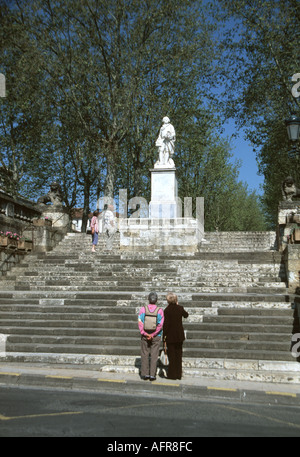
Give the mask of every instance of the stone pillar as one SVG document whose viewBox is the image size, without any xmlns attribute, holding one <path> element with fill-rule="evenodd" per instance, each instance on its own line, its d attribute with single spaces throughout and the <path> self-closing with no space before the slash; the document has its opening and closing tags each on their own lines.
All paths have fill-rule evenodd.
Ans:
<svg viewBox="0 0 300 457">
<path fill-rule="evenodd" d="M 284 261 L 288 287 L 292 292 L 300 285 L 299 281 L 300 269 L 300 201 L 284 201 L 279 203 L 278 214 L 278 241 L 279 249 L 283 254 L 283 259 Z"/>
<path fill-rule="evenodd" d="M 61 229 L 62 230 L 69 231 L 71 227 L 71 222 L 69 214 L 66 208 L 64 207 L 57 207 L 49 205 L 45 205 L 47 206 L 42 210 L 42 217 L 46 217 L 50 220 L 52 221 L 52 227 L 57 227 Z"/>
<path fill-rule="evenodd" d="M 300 244 L 289 244 L 286 248 L 284 252 L 284 258 L 288 287 L 293 293 L 299 285 L 300 271 Z"/>
<path fill-rule="evenodd" d="M 279 250 L 283 252 L 288 244 L 292 241 L 294 230 L 300 227 L 300 216 L 298 212 L 300 211 L 300 201 L 283 201 L 279 203 L 278 212 L 278 242 Z"/>
<path fill-rule="evenodd" d="M 176 168 L 156 168 L 151 171 L 151 200 L 149 206 L 149 215 L 150 219 L 156 218 L 163 219 L 171 219 L 180 218 L 182 215 L 182 207 L 180 199 L 178 197 L 178 190 L 176 174 Z"/>
</svg>

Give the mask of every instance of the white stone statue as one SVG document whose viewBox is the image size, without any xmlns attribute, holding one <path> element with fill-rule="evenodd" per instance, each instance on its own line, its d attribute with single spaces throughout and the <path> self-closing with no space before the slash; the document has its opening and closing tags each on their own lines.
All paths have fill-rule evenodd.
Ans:
<svg viewBox="0 0 300 457">
<path fill-rule="evenodd" d="M 168 117 L 163 117 L 163 124 L 160 130 L 160 132 L 155 144 L 158 148 L 158 152 L 159 156 L 158 161 L 155 163 L 154 168 L 176 168 L 172 157 L 174 154 L 175 141 L 176 139 L 175 130 Z"/>
</svg>

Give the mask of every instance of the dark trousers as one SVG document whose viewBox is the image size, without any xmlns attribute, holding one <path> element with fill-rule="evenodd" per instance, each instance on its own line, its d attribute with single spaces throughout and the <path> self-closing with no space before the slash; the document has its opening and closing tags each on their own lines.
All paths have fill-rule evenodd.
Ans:
<svg viewBox="0 0 300 457">
<path fill-rule="evenodd" d="M 181 379 L 182 375 L 182 349 L 183 343 L 181 342 L 179 343 L 167 343 L 167 352 L 169 360 L 168 373 L 168 378 L 173 379 Z"/>
</svg>

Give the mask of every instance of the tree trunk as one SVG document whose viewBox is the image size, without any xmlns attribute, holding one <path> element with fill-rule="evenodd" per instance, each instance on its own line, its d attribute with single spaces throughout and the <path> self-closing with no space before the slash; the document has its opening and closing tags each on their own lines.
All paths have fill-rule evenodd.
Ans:
<svg viewBox="0 0 300 457">
<path fill-rule="evenodd" d="M 114 196 L 114 187 L 116 176 L 116 165 L 117 149 L 117 145 L 115 144 L 110 147 L 110 150 L 107 156 L 107 168 L 106 173 L 107 171 L 106 178 L 104 188 L 104 196 L 113 198 Z"/>
<path fill-rule="evenodd" d="M 81 232 L 84 233 L 86 232 L 87 227 L 88 217 L 90 210 L 89 211 L 90 195 L 90 186 L 89 184 L 85 184 L 84 191 L 84 206 L 83 210 L 82 223 Z"/>
</svg>

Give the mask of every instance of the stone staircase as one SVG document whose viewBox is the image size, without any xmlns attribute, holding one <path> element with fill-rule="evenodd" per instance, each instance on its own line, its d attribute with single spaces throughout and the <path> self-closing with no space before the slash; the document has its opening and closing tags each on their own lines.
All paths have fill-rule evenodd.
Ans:
<svg viewBox="0 0 300 457">
<path fill-rule="evenodd" d="M 102 239 L 96 254 L 91 253 L 91 238 L 85 234 L 73 233 L 68 235 L 52 252 L 29 254 L 24 261 L 0 280 L 0 360 L 81 364 L 104 371 L 126 371 L 139 373 L 140 345 L 137 318 L 138 309 L 147 301 L 148 292 L 155 290 L 159 294 L 161 306 L 166 307 L 165 295 L 169 290 L 178 294 L 179 301 L 189 313 L 189 317 L 184 323 L 187 338 L 184 344 L 184 375 L 223 379 L 287 382 L 300 383 L 299 365 L 290 353 L 291 339 L 295 322 L 292 300 L 286 288 L 284 270 L 279 253 L 270 249 L 264 250 L 239 251 L 233 241 L 222 250 L 213 242 L 209 242 L 195 254 L 139 253 L 121 252 L 117 237 L 112 251 L 105 253 Z"/>
</svg>

